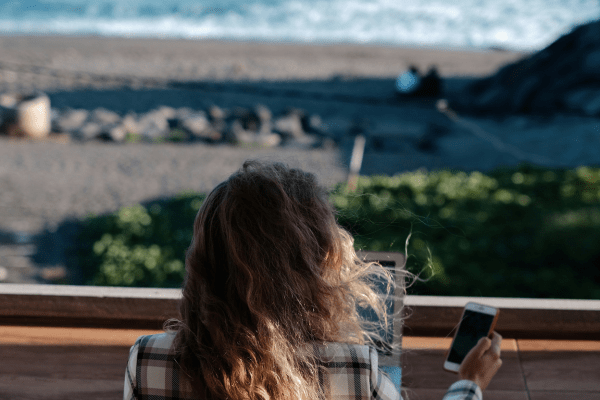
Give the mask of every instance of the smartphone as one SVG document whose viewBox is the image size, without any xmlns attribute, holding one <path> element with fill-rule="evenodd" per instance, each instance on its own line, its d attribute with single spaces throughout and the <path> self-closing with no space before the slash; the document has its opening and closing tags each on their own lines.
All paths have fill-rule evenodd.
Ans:
<svg viewBox="0 0 600 400">
<path fill-rule="evenodd" d="M 490 336 L 495 326 L 499 314 L 499 310 L 493 307 L 470 302 L 465 305 L 462 317 L 446 359 L 444 363 L 444 369 L 448 371 L 457 373 L 462 362 L 468 353 L 477 343 L 483 337 Z"/>
</svg>

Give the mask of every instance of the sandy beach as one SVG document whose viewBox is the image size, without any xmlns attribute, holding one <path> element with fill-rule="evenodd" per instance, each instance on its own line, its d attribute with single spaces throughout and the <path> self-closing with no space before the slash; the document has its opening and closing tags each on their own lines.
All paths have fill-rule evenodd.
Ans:
<svg viewBox="0 0 600 400">
<path fill-rule="evenodd" d="M 317 114 L 331 126 L 358 118 L 367 123 L 371 134 L 386 141 L 382 149 L 368 148 L 365 154 L 362 173 L 391 173 L 419 168 L 492 168 L 509 160 L 513 164 L 523 161 L 459 127 L 439 140 L 439 151 L 420 153 L 413 145 L 431 123 L 452 128 L 454 123 L 437 111 L 431 101 L 399 102 L 394 99 L 394 80 L 399 73 L 414 65 L 423 70 L 435 65 L 444 79 L 445 91 L 462 81 L 491 74 L 504 65 L 526 56 L 522 53 L 500 51 L 472 52 L 447 49 L 386 47 L 351 45 L 311 45 L 276 43 L 44 36 L 0 36 L 0 93 L 42 91 L 48 93 L 53 109 L 81 108 L 90 110 L 101 107 L 120 113 L 149 111 L 162 105 L 200 109 L 213 105 L 226 108 L 266 105 L 275 113 L 291 107 Z M 117 144 L 95 142 L 39 143 L 0 139 L 0 264 L 8 273 L 7 282 L 50 282 L 44 269 L 61 267 L 61 237 L 52 235 L 66 220 L 113 211 L 125 205 L 171 196 L 186 190 L 207 191 L 237 168 L 248 158 L 283 160 L 315 172 L 324 184 L 331 186 L 345 179 L 352 145 L 351 139 L 339 141 L 339 147 L 322 149 L 288 148 L 259 149 L 234 147 L 229 145 Z M 582 123 L 592 132 L 598 122 L 568 120 L 530 124 L 526 117 L 517 116 L 488 126 L 512 146 L 527 149 L 543 149 L 551 159 L 553 148 L 544 149 L 546 131 Z M 52 256 L 38 258 L 39 239 L 55 241 Z M 508 135 L 516 126 L 532 131 L 532 135 Z M 574 161 L 581 155 L 575 149 L 570 156 Z"/>
<path fill-rule="evenodd" d="M 2 36 L 0 40 L 0 60 L 3 64 L 0 85 L 1 91 L 12 85 L 34 85 L 38 88 L 68 89 L 91 84 L 100 87 L 112 86 L 110 82 L 97 82 L 86 80 L 85 74 L 94 74 L 118 77 L 147 78 L 184 81 L 203 80 L 235 81 L 246 80 L 260 81 L 295 80 L 324 80 L 336 77 L 355 78 L 393 78 L 413 64 L 422 69 L 435 65 L 442 76 L 479 76 L 492 73 L 501 65 L 518 59 L 523 53 L 500 51 L 461 51 L 439 48 L 407 48 L 378 46 L 276 43 L 158 39 L 46 36 Z M 80 80 L 56 76 L 51 72 L 60 73 L 78 72 L 82 74 Z M 35 73 L 26 72 L 16 65 L 47 68 L 52 71 L 39 70 Z M 10 73 L 5 68 L 9 63 L 16 67 Z"/>
</svg>

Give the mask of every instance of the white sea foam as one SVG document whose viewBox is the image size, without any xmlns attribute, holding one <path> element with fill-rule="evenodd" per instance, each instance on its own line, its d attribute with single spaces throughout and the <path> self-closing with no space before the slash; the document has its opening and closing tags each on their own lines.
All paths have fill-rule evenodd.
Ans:
<svg viewBox="0 0 600 400">
<path fill-rule="evenodd" d="M 14 1 L 0 4 L 0 34 L 90 34 L 116 36 L 203 38 L 330 43 L 339 42 L 465 48 L 487 48 L 494 47 L 522 50 L 535 50 L 545 46 L 577 25 L 600 18 L 600 0 L 457 0 L 450 2 L 446 0 L 265 0 L 202 0 L 129 0 L 125 3 L 114 0 L 79 0 L 47 1 Z"/>
</svg>

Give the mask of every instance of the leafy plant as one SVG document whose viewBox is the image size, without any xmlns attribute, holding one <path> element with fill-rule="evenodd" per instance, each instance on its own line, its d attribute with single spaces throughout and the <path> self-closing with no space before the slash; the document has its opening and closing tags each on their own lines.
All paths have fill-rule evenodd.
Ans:
<svg viewBox="0 0 600 400">
<path fill-rule="evenodd" d="M 489 174 L 443 171 L 406 173 L 399 176 L 360 178 L 355 192 L 350 192 L 343 184 L 338 187 L 332 198 L 339 212 L 338 221 L 353 233 L 356 247 L 371 250 L 405 251 L 405 240 L 412 231 L 407 268 L 420 276 L 428 282 L 417 282 L 409 291 L 414 294 L 560 298 L 600 298 L 600 245 L 600 169 L 584 167 L 573 170 L 547 170 L 521 165 L 518 169 L 497 170 Z"/>
<path fill-rule="evenodd" d="M 84 279 L 88 284 L 99 285 L 165 287 L 180 287 L 184 271 L 184 255 L 192 236 L 192 222 L 205 196 L 197 194 L 184 194 L 172 199 L 123 208 L 112 214 L 105 216 L 88 218 L 84 223 L 77 247 L 78 262 L 81 267 Z"/>
<path fill-rule="evenodd" d="M 600 168 L 585 167 L 569 170 L 550 170 L 524 165 L 517 168 L 501 169 L 489 173 L 454 171 L 418 171 L 392 176 L 360 177 L 354 192 L 341 183 L 331 193 L 331 200 L 337 211 L 338 222 L 354 235 L 356 249 L 409 252 L 407 268 L 427 282 L 415 282 L 408 292 L 414 294 L 480 296 L 600 299 Z M 78 262 L 88 283 L 100 285 L 180 287 L 184 273 L 184 253 L 191 240 L 193 219 L 205 196 L 197 194 L 185 194 L 172 199 L 124 208 L 111 215 L 87 219 L 82 231 L 78 254 Z"/>
</svg>

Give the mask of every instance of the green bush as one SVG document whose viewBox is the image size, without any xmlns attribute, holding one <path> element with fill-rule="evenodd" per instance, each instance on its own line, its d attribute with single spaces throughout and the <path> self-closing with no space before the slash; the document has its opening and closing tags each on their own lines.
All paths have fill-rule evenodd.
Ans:
<svg viewBox="0 0 600 400">
<path fill-rule="evenodd" d="M 197 194 L 183 194 L 173 199 L 153 202 L 144 206 L 138 205 L 123 208 L 111 215 L 87 218 L 84 222 L 77 244 L 76 253 L 77 264 L 81 267 L 83 278 L 87 284 L 97 285 L 154 287 L 180 287 L 184 273 L 184 263 L 185 251 L 190 244 L 193 220 L 205 196 Z"/>
<path fill-rule="evenodd" d="M 489 174 L 443 171 L 406 173 L 399 176 L 360 178 L 355 192 L 349 192 L 342 184 L 333 195 L 333 201 L 339 212 L 338 221 L 354 234 L 356 247 L 371 250 L 405 251 L 405 239 L 412 233 L 408 250 L 409 257 L 407 268 L 428 282 L 416 282 L 409 292 L 413 294 L 553 298 L 577 298 L 600 299 L 600 169 L 582 167 L 575 170 L 547 170 L 526 166 L 515 169 L 497 170 Z"/>
<path fill-rule="evenodd" d="M 377 176 L 360 178 L 354 191 L 341 184 L 331 193 L 331 199 L 338 212 L 338 222 L 354 235 L 356 249 L 409 252 L 407 268 L 428 282 L 416 282 L 409 290 L 410 294 L 600 299 L 600 169 L 584 167 L 573 170 L 547 170 L 524 165 L 517 168 L 497 170 L 487 175 L 478 172 L 444 171 L 404 173 L 393 177 Z M 184 253 L 191 240 L 193 219 L 204 197 L 188 193 L 171 200 L 124 208 L 111 215 L 86 220 L 77 261 L 84 269 L 88 284 L 107 285 L 180 287 L 184 272 Z"/>
</svg>

